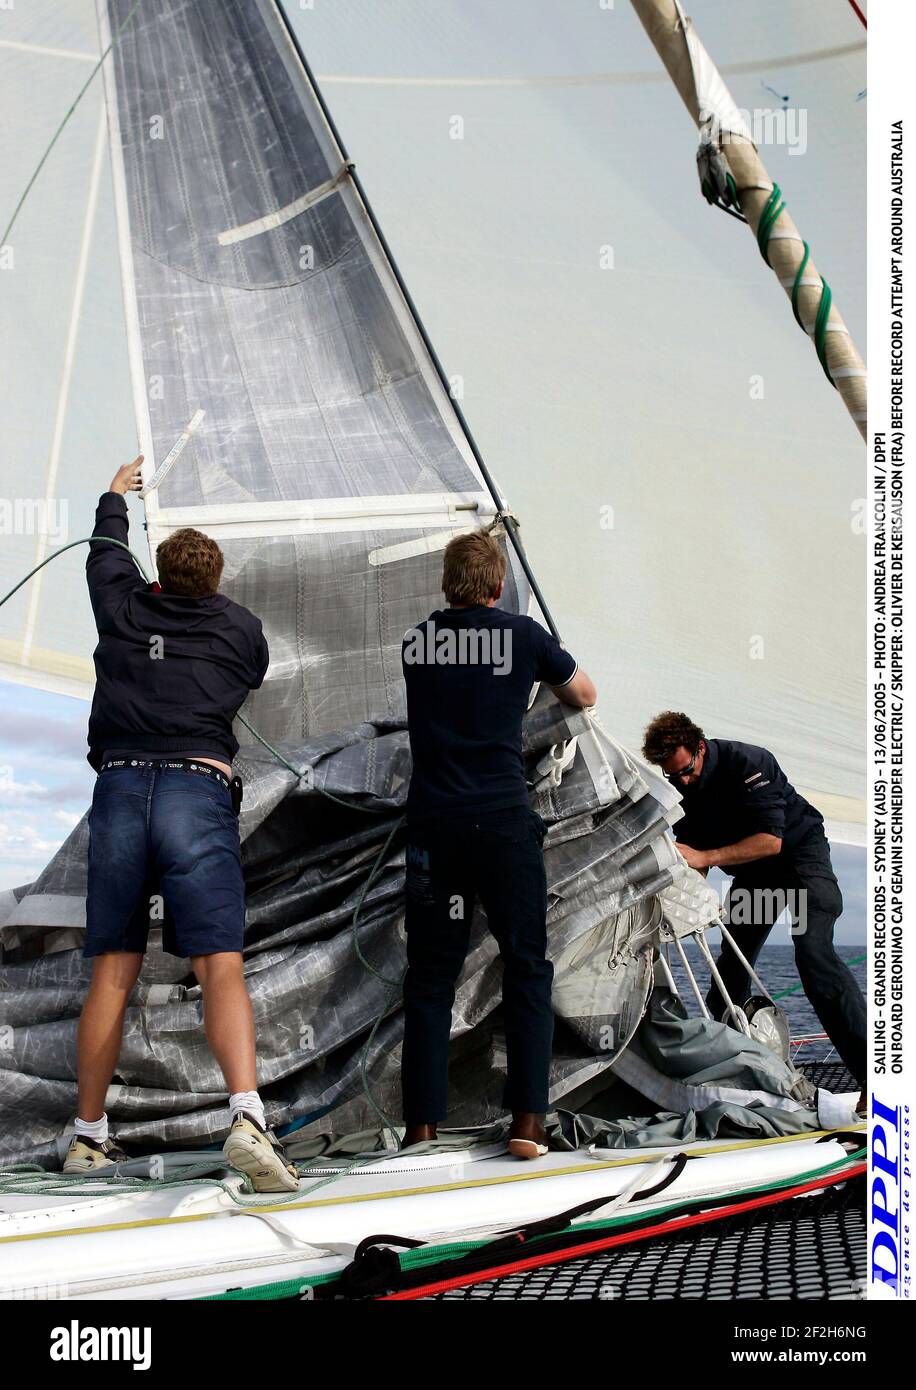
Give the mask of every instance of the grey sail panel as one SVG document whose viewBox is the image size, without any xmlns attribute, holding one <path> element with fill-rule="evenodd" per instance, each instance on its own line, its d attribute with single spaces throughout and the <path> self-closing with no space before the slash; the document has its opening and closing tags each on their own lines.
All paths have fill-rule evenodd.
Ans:
<svg viewBox="0 0 916 1390">
<path fill-rule="evenodd" d="M 204 528 L 225 546 L 227 591 L 262 616 L 274 661 L 252 711 L 265 735 L 298 737 L 400 709 L 399 651 L 402 634 L 437 589 L 437 554 L 375 564 L 376 552 L 469 522 L 475 513 L 454 508 L 487 502 L 458 424 L 398 290 L 276 7 L 268 0 L 202 0 L 193 6 L 162 0 L 138 10 L 113 52 L 108 85 L 116 184 L 121 188 L 120 222 L 135 393 L 147 475 L 161 461 L 197 409 L 206 413 L 188 448 L 146 503 L 151 545 L 184 523 Z M 130 0 L 112 0 L 102 11 L 114 33 L 130 10 Z"/>
</svg>

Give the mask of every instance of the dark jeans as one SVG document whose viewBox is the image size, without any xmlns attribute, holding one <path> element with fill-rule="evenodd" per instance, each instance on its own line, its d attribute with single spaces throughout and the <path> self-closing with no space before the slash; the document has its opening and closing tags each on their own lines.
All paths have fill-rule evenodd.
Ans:
<svg viewBox="0 0 916 1390">
<path fill-rule="evenodd" d="M 808 999 L 844 1063 L 860 1085 L 864 1083 L 867 1053 L 865 1000 L 851 972 L 837 954 L 833 943 L 834 925 L 844 909 L 841 893 L 830 862 L 829 846 L 824 835 L 817 832 L 803 841 L 790 855 L 779 855 L 736 872 L 726 905 L 726 921 L 739 949 L 753 966 L 775 922 L 788 905 L 790 911 L 797 968 Z M 724 943 L 717 965 L 734 1004 L 742 1005 L 749 992 L 749 977 L 729 945 Z M 715 984 L 706 999 L 711 1012 L 718 1018 L 725 1005 Z"/>
<path fill-rule="evenodd" d="M 106 764 L 96 780 L 89 820 L 89 851 L 86 934 L 83 955 L 94 956 L 114 952 L 146 952 L 154 896 L 162 899 L 163 950 L 180 957 L 242 951 L 245 926 L 245 889 L 240 859 L 239 825 L 226 779 L 218 772 L 184 771 L 178 759 L 125 759 L 117 767 Z"/>
<path fill-rule="evenodd" d="M 548 1109 L 548 1078 L 553 1032 L 551 997 L 553 967 L 546 957 L 546 880 L 542 849 L 546 827 L 538 815 L 524 807 L 447 820 L 408 821 L 406 900 L 407 970 L 404 985 L 405 1024 L 402 1063 L 403 1112 L 406 1123 L 436 1123 L 446 1118 L 449 1039 L 455 988 L 467 953 L 474 903 L 479 896 L 503 960 L 503 1000 L 507 1053 L 506 1108 L 540 1114 Z"/>
</svg>

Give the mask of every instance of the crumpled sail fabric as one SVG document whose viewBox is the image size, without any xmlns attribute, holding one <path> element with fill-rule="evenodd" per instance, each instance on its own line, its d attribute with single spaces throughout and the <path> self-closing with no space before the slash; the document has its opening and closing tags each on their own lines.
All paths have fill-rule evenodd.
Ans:
<svg viewBox="0 0 916 1390">
<path fill-rule="evenodd" d="M 269 1120 L 354 1133 L 376 1123 L 360 1077 L 364 1065 L 375 1103 L 397 1116 L 401 1021 L 403 834 L 397 830 L 410 773 L 399 656 L 403 632 L 438 604 L 442 545 L 456 530 L 492 519 L 495 509 L 277 9 L 269 0 L 147 0 L 133 15 L 105 68 L 136 411 L 148 478 L 198 408 L 206 412 L 192 443 L 145 505 L 151 546 L 180 525 L 196 525 L 218 539 L 226 556 L 224 590 L 262 617 L 272 656 L 268 678 L 246 707 L 247 718 L 302 772 L 296 776 L 246 734 L 238 765 L 246 785 L 241 827 L 248 898 L 246 966 L 258 1028 L 260 1069 Z M 667 784 L 618 746 L 592 717 L 567 711 L 541 690 L 524 727 L 536 808 L 549 824 L 546 855 L 560 1032 L 551 1091 L 553 1103 L 603 1073 L 634 1035 L 652 988 L 651 952 L 664 911 L 701 923 L 716 919 L 716 895 L 682 862 L 667 832 L 679 802 Z M 84 818 L 34 885 L 0 899 L 4 961 L 0 984 L 0 1153 L 7 1160 L 57 1161 L 59 1138 L 76 1111 L 75 1031 L 89 972 L 80 956 L 88 827 Z M 206 1144 L 226 1129 L 223 1082 L 204 1042 L 199 993 L 183 963 L 152 951 L 131 1008 L 108 1110 L 125 1142 L 149 1146 Z M 500 1113 L 499 957 L 479 919 L 454 1010 L 453 1112 L 456 1123 L 488 1122 Z M 127 17 L 131 0 L 99 0 L 103 45 Z M 536 765 L 575 738 L 575 758 L 561 776 L 539 775 Z M 505 601 L 516 612 L 529 604 L 524 575 L 513 558 Z M 392 830 L 384 861 L 367 877 Z"/>
</svg>

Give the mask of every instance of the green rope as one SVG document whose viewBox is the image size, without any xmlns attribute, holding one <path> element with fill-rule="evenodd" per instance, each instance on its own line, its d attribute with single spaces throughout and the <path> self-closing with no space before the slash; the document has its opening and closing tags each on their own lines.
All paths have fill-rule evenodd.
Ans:
<svg viewBox="0 0 916 1390">
<path fill-rule="evenodd" d="M 821 295 L 815 320 L 813 338 L 818 359 L 828 380 L 837 389 L 828 365 L 826 351 L 827 328 L 832 302 L 832 289 L 821 275 Z M 786 208 L 779 185 L 775 183 L 762 212 L 757 230 L 757 243 L 764 261 L 772 269 L 769 259 L 768 249 L 773 229 L 779 217 Z M 810 258 L 810 246 L 803 239 L 804 255 L 794 280 L 791 293 L 792 310 L 797 323 L 806 332 L 805 326 L 801 318 L 798 303 L 798 296 L 804 272 Z"/>
<path fill-rule="evenodd" d="M 757 239 L 758 247 L 765 262 L 772 269 L 768 254 L 768 245 L 773 228 L 778 218 L 785 209 L 785 203 L 781 201 L 781 191 L 778 184 L 774 184 L 772 190 L 760 216 L 757 232 Z"/>
<path fill-rule="evenodd" d="M 793 314 L 800 328 L 805 331 L 805 327 L 800 315 L 798 303 L 798 295 L 803 275 L 810 257 L 810 248 L 808 242 L 803 240 L 804 253 L 803 258 L 792 287 L 791 302 Z"/>
<path fill-rule="evenodd" d="M 826 334 L 832 300 L 832 290 L 821 275 L 822 293 L 817 312 L 814 331 L 814 339 L 817 355 L 826 376 L 833 386 L 838 389 L 831 375 L 827 361 L 826 352 Z"/>
<path fill-rule="evenodd" d="M 803 989 L 803 985 L 800 981 L 794 985 L 775 993 L 771 997 L 775 1000 Z M 867 961 L 867 955 L 862 955 L 844 963 L 848 966 L 859 964 Z"/>
<path fill-rule="evenodd" d="M 0 238 L 0 247 L 6 244 L 22 208 L 59 137 L 72 116 L 87 90 L 99 72 L 106 58 L 120 38 L 139 6 L 142 0 L 134 0 L 134 4 L 113 37 L 109 45 L 101 56 L 81 89 L 65 114 L 27 184 L 12 214 L 2 238 Z"/>
<path fill-rule="evenodd" d="M 220 1294 L 202 1296 L 192 1301 L 263 1301 L 294 1297 L 308 1288 L 318 1288 L 339 1279 L 339 1270 L 318 1275 L 301 1277 L 242 1289 L 236 1288 Z M 418 1269 L 451 1257 L 456 1258 L 486 1246 L 493 1238 L 489 1236 L 480 1239 L 427 1245 L 399 1253 L 398 1257 L 402 1271 Z M 736 1200 L 783 1189 L 832 1173 L 861 1160 L 866 1156 L 868 1150 L 864 1147 L 824 1166 L 772 1182 L 739 1189 L 732 1195 Z M 565 1229 L 585 1233 L 597 1229 L 622 1228 L 652 1217 L 664 1215 L 671 1207 L 665 1206 L 642 1208 L 603 1220 L 599 1217 L 569 1225 Z M 556 1236 L 557 1231 L 551 1231 L 525 1241 L 524 1250 L 536 1255 L 539 1244 Z M 677 1207 L 702 1207 L 710 1202 L 708 1194 L 678 1202 Z"/>
<path fill-rule="evenodd" d="M 128 545 L 113 538 L 107 537 L 86 537 L 66 544 L 55 551 L 31 570 L 10 590 L 0 600 L 0 608 L 38 572 L 53 560 L 67 551 L 79 545 L 101 540 L 115 545 L 127 551 L 144 580 L 149 583 L 149 579 L 140 561 Z"/>
</svg>

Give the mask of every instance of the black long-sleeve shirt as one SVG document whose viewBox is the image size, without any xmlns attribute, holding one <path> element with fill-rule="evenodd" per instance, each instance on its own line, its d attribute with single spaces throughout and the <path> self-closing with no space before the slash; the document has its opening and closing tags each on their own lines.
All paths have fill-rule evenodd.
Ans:
<svg viewBox="0 0 916 1390">
<path fill-rule="evenodd" d="M 231 762 L 238 749 L 231 722 L 251 689 L 261 686 L 270 657 L 259 619 L 224 595 L 194 598 L 160 592 L 146 583 L 127 551 L 109 543 L 90 544 L 86 567 L 89 591 L 99 638 L 94 654 L 96 684 L 88 728 L 89 762 L 98 771 L 104 752 L 192 753 Z M 124 496 L 107 491 L 99 501 L 93 535 L 128 541 L 128 514 Z"/>
<path fill-rule="evenodd" d="M 707 750 L 699 782 L 680 788 L 685 816 L 674 824 L 673 831 L 677 840 L 699 850 L 717 849 L 758 833 L 766 833 L 782 839 L 782 857 L 788 860 L 806 836 L 823 829 L 823 817 L 790 783 L 772 753 L 762 747 L 721 739 L 706 739 Z M 750 866 L 741 865 L 742 873 Z"/>
</svg>

